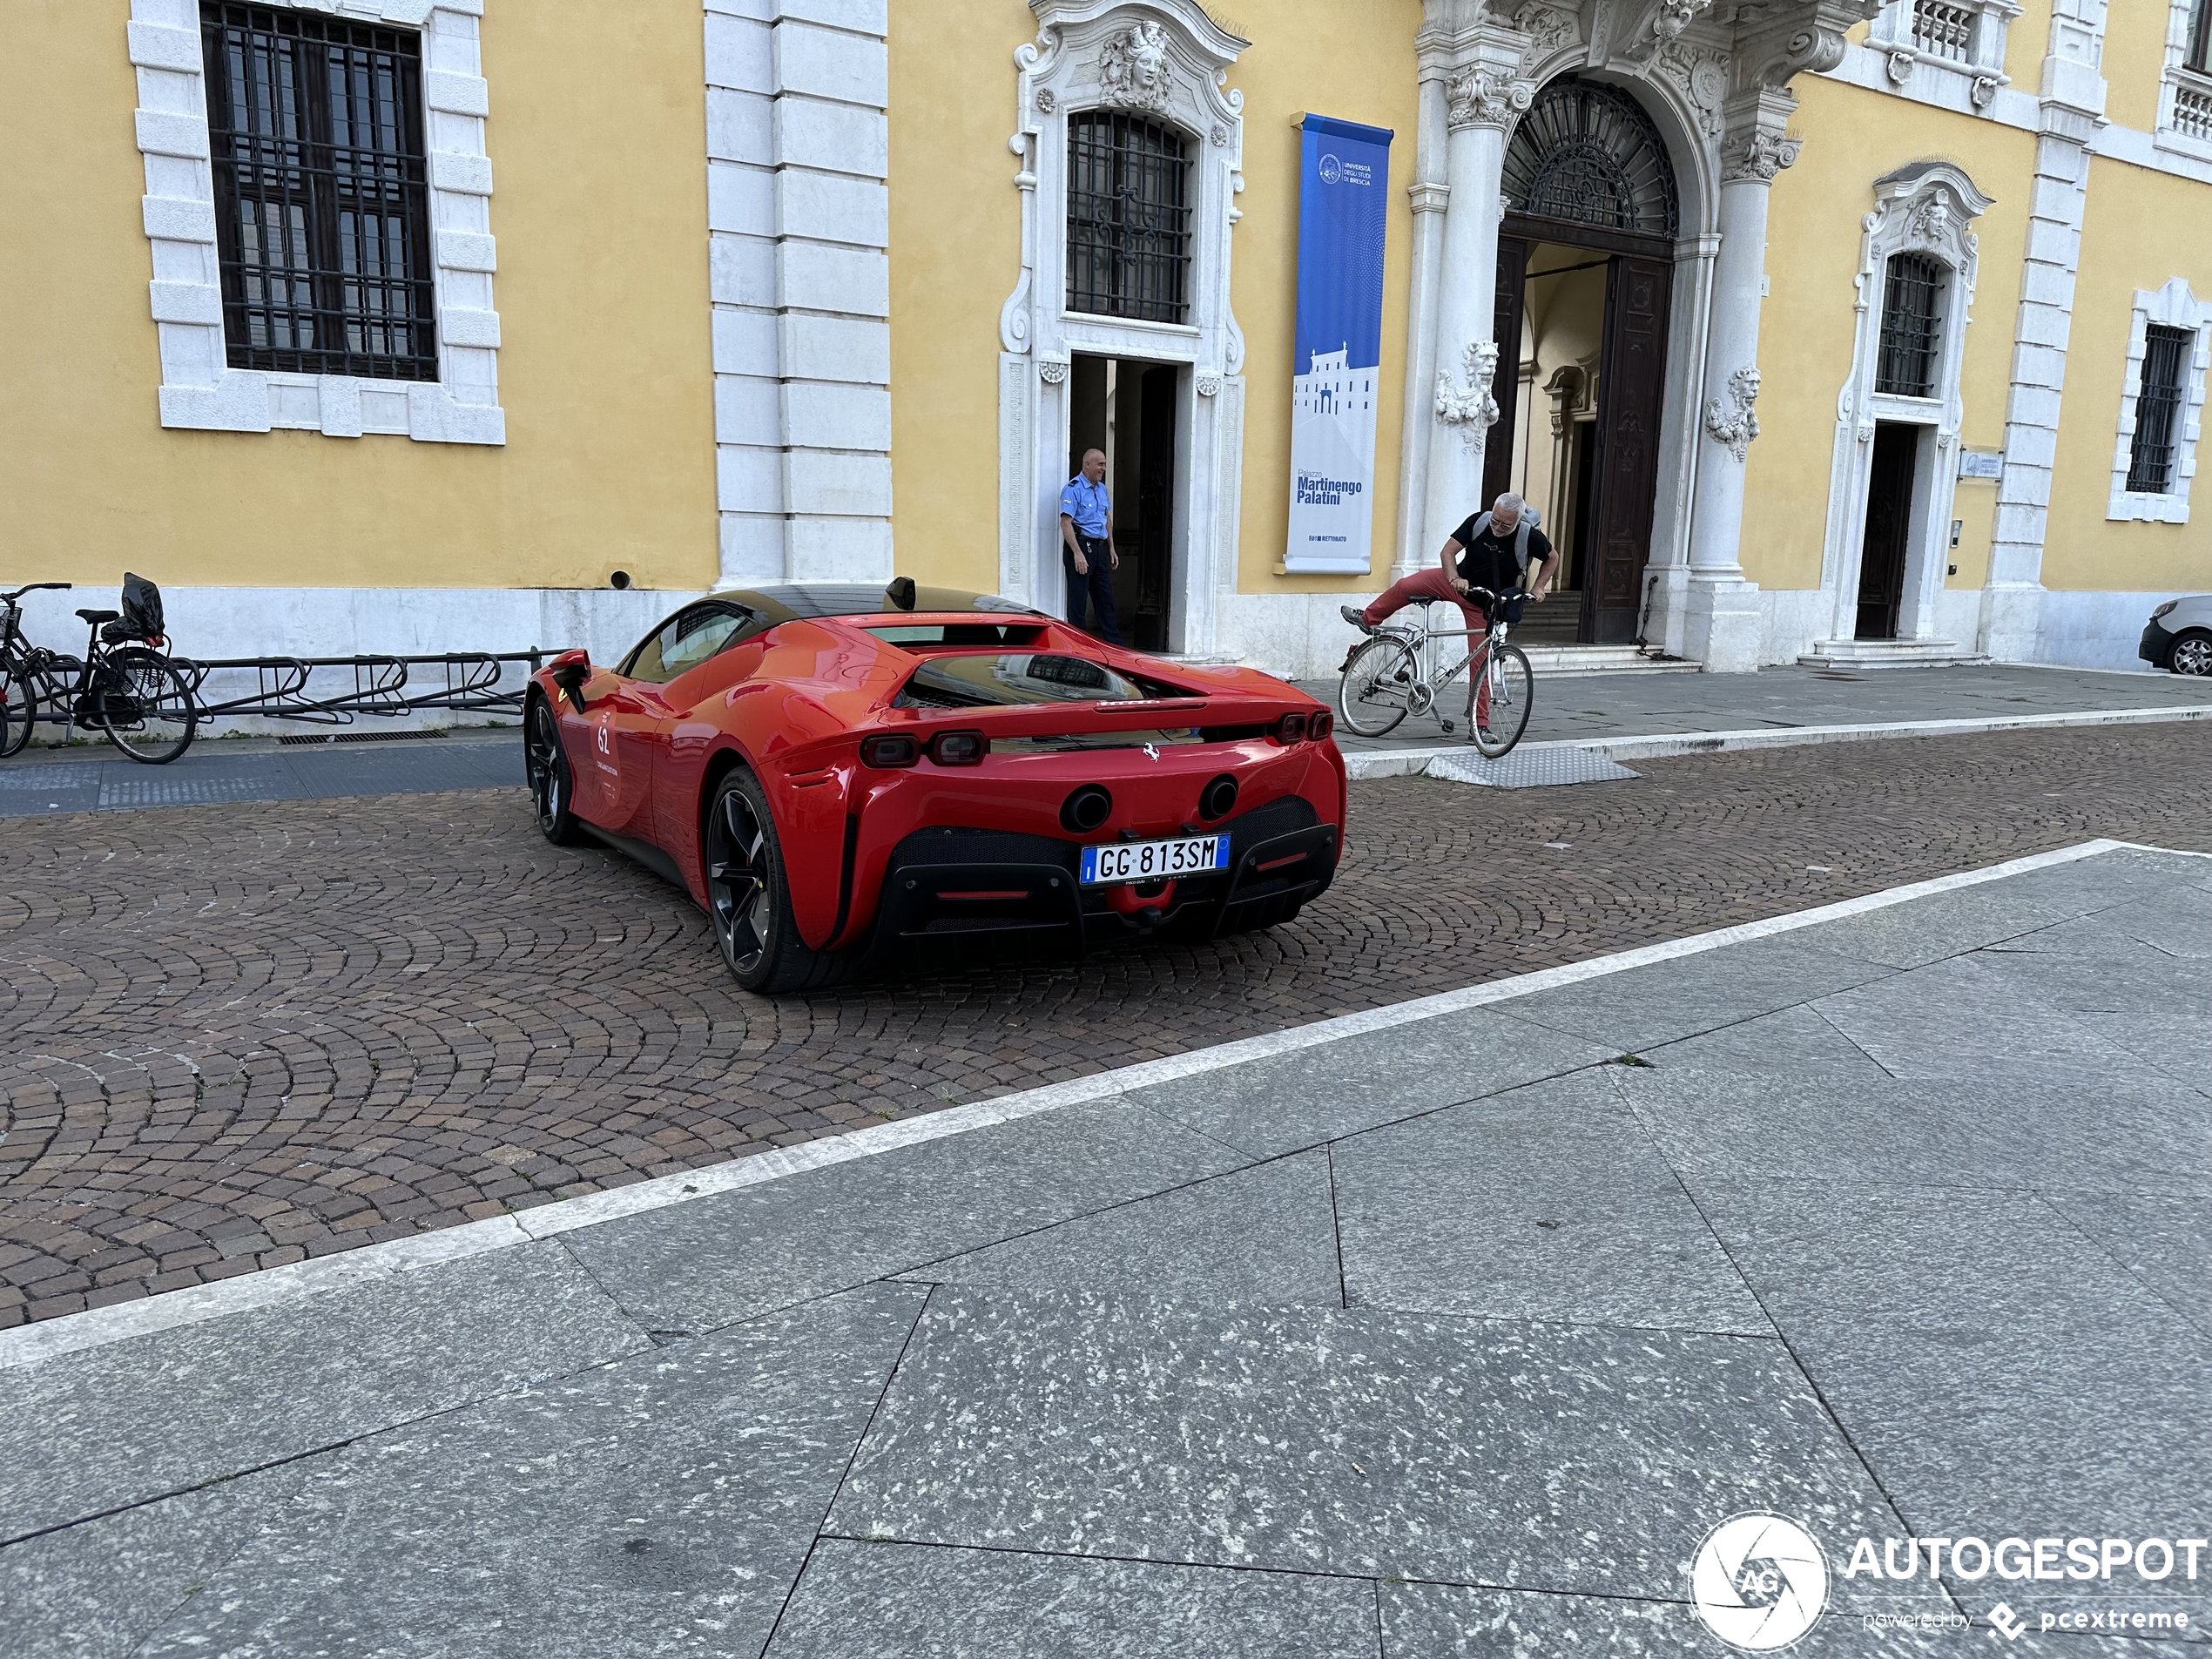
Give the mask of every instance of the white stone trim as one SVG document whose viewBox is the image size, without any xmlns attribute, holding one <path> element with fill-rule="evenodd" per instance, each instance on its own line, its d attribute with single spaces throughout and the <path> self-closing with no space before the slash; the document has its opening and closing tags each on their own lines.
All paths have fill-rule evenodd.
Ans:
<svg viewBox="0 0 2212 1659">
<path fill-rule="evenodd" d="M 1853 44 L 1828 78 L 1926 105 L 1981 117 L 2019 131 L 2041 132 L 2041 100 L 2036 92 L 2011 86 L 1999 87 L 1987 105 L 1977 109 L 1968 94 L 1968 82 L 1956 75 L 1914 75 L 1903 85 L 1894 83 L 1887 75 L 1888 57 L 1871 45 Z M 2168 76 L 2163 86 L 2155 131 L 2099 121 L 2084 141 L 2094 154 L 2202 184 L 2212 184 L 2212 147 L 2170 130 L 2175 87 L 2199 83 L 2212 90 L 2212 80 L 2177 68 L 2181 46 L 2169 37 Z"/>
<path fill-rule="evenodd" d="M 2179 158 L 2201 163 L 2212 163 L 2212 74 L 2188 68 L 2184 63 L 2194 0 L 2170 0 L 2163 69 L 2153 138 L 2155 147 Z"/>
<path fill-rule="evenodd" d="M 1950 0 L 1973 15 L 1967 53 L 1963 60 L 1923 50 L 1914 43 L 1912 22 L 1919 0 L 1892 0 L 1875 19 L 1865 49 L 1879 60 L 1884 78 L 1895 89 L 1918 84 L 1931 102 L 1978 114 L 1987 111 L 2010 81 L 2004 72 L 2007 29 L 2023 9 L 2017 0 Z"/>
<path fill-rule="evenodd" d="M 2197 300 L 2185 278 L 2175 277 L 2156 291 L 2135 291 L 2107 519 L 2186 524 L 2188 520 L 2188 497 L 2207 390 L 2208 363 L 2212 363 L 2212 306 Z M 2164 493 L 2128 492 L 2127 486 L 2148 325 L 2153 324 L 2194 332 L 2195 344 L 2185 368 L 2173 489 Z"/>
<path fill-rule="evenodd" d="M 334 438 L 389 433 L 422 441 L 502 445 L 506 435 L 496 386 L 500 325 L 491 291 L 496 250 L 489 223 L 491 175 L 484 139 L 489 94 L 480 71 L 479 29 L 484 0 L 260 0 L 265 3 L 420 30 L 440 368 L 438 381 L 406 381 L 234 369 L 229 367 L 223 324 L 207 107 L 198 0 L 132 0 L 126 39 L 138 84 L 137 137 L 146 180 L 142 218 L 153 257 L 150 300 L 161 353 L 160 421 L 166 428 L 259 432 L 281 428 L 318 430 Z"/>
<path fill-rule="evenodd" d="M 1014 182 L 1021 199 L 1021 266 L 1000 313 L 1000 591 L 1056 614 L 1065 606 L 1056 513 L 1069 443 L 1069 366 L 1074 354 L 1139 358 L 1182 367 L 1177 400 L 1178 458 L 1170 553 L 1169 651 L 1192 656 L 1214 651 L 1217 594 L 1236 587 L 1236 509 L 1222 494 L 1238 475 L 1243 445 L 1244 344 L 1230 302 L 1231 230 L 1240 214 L 1243 95 L 1226 87 L 1228 71 L 1248 43 L 1218 27 L 1193 0 L 1033 0 L 1038 37 L 1015 51 L 1016 128 L 1008 144 L 1019 163 Z M 1066 307 L 1065 219 L 1068 115 L 1098 107 L 1123 107 L 1177 127 L 1190 142 L 1192 258 L 1188 325 L 1168 325 L 1075 313 Z M 1127 50 L 1135 37 L 1144 61 L 1133 66 Z"/>
<path fill-rule="evenodd" d="M 708 199 L 721 580 L 727 583 L 792 580 L 887 580 L 893 571 L 887 158 L 887 13 L 884 0 L 704 0 Z"/>
<path fill-rule="evenodd" d="M 1829 639 L 1853 638 L 1876 424 L 1889 421 L 1932 428 L 1916 470 L 1912 524 L 1898 624 L 1898 638 L 1936 638 L 1936 607 L 1946 569 L 1951 505 L 1957 478 L 1956 440 L 1964 413 L 1959 381 L 1978 267 L 1978 239 L 1970 224 L 1992 204 L 1964 172 L 1948 163 L 1921 163 L 1898 170 L 1874 185 L 1875 208 L 1863 218 L 1862 253 L 1857 273 L 1856 320 L 1851 368 L 1838 395 L 1821 585 L 1829 606 Z M 1891 258 L 1905 252 L 1929 253 L 1947 268 L 1934 396 L 1924 399 L 1883 395 L 1876 390 L 1886 272 Z"/>
</svg>

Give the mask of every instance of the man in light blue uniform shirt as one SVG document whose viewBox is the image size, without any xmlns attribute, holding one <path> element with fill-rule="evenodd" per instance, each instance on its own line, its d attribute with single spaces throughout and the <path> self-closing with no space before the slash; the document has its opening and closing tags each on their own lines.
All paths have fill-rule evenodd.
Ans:
<svg viewBox="0 0 2212 1659">
<path fill-rule="evenodd" d="M 1107 460 L 1103 450 L 1095 448 L 1084 451 L 1081 471 L 1062 488 L 1059 522 L 1063 547 L 1063 568 L 1067 576 L 1068 619 L 1078 629 L 1086 627 L 1086 600 L 1096 613 L 1096 624 L 1089 630 L 1109 643 L 1120 644 L 1111 574 L 1120 562 L 1111 543 L 1112 511 L 1109 492 L 1103 482 Z"/>
</svg>

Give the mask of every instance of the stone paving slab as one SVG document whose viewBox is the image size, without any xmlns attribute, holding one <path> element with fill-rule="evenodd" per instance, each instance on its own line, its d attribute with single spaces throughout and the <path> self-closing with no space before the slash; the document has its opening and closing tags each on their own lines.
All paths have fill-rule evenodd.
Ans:
<svg viewBox="0 0 2212 1659">
<path fill-rule="evenodd" d="M 1720 1518 L 1753 1507 L 1795 1517 L 1827 1548 L 1834 1581 L 1810 1652 L 1980 1651 L 1991 1608 L 2164 1608 L 2212 1627 L 2212 1580 L 2087 1587 L 1843 1575 L 1854 1537 L 2197 1536 L 2212 1506 L 2212 1339 L 2199 1325 L 2203 1235 L 2185 1201 L 2212 1193 L 2212 1097 L 2163 1074 L 2094 1083 L 2099 1059 L 2053 1022 L 2024 1021 L 2010 1072 L 1885 1082 L 1707 1029 L 1625 1064 L 1592 1047 L 1547 1049 L 1543 1026 L 1411 1013 L 1386 1034 L 1447 1082 L 1417 1096 L 1372 1043 L 1332 1075 L 1326 1043 L 1271 1057 L 1244 1050 L 1142 1093 L 1062 1105 L 367 1285 L 1 1368 L 0 1655 L 556 1655 L 1011 1652 L 1712 1653 L 1683 1620 L 1689 1556 Z M 2118 850 L 2051 930 L 2195 901 L 2202 860 Z M 1927 1043 L 1986 1023 L 2003 950 L 1865 981 L 1912 987 Z M 1827 1030 L 1869 1052 L 1824 1012 L 1862 992 L 1807 972 L 1791 1002 L 1728 1029 Z M 1377 1074 L 1387 1100 L 1332 1124 L 1308 1088 L 1297 1150 L 1271 1152 L 1301 1070 L 1353 1096 Z M 1737 978 L 1688 969 L 1770 940 L 1676 948 L 1685 977 L 1725 1003 Z M 1970 1631 L 1876 1635 L 1863 1615 L 1964 1612 Z M 1507 1034 L 1546 1058 L 1543 1076 L 1493 1088 Z M 2138 1035 L 2122 1005 L 2097 1033 L 2123 1058 Z M 2007 1652 L 2116 1651 L 2032 1634 Z M 1315 1232 L 1325 1224 L 1339 1267 L 1335 1305 Z M 1942 893 L 1892 907 L 1943 917 Z M 1820 952 L 1830 921 L 1791 933 Z M 1473 1012 L 1514 1022 L 1514 996 Z"/>
<path fill-rule="evenodd" d="M 1687 1518 L 1773 1505 L 1835 1536 L 1901 1530 L 1863 1467 L 1779 1345 L 1737 1338 L 1325 1309 L 1204 1315 L 1084 1295 L 980 1298 L 948 1287 L 934 1295 L 825 1527 L 831 1534 L 1377 1577 L 1503 1583 L 1589 1594 L 1677 1595 Z"/>
<path fill-rule="evenodd" d="M 404 1275 L 308 1300 L 0 1371 L 0 1539 L 14 1538 L 129 1506 L 512 1390 L 538 1378 L 569 1374 L 651 1346 L 593 1280 L 556 1246 L 543 1245 L 471 1258 L 437 1272 Z M 147 1434 L 132 1419 L 151 1408 L 161 1432 Z"/>
<path fill-rule="evenodd" d="M 1008 1124 L 989 1134 L 956 1136 L 917 1146 L 901 1155 L 839 1163 L 679 1208 L 599 1224 L 564 1235 L 565 1247 L 645 1329 L 698 1332 L 900 1271 L 1128 1200 L 1183 1186 L 1244 1163 L 1222 1146 L 1120 1098 Z"/>
<path fill-rule="evenodd" d="M 1661 1152 L 1601 1070 L 1577 1073 L 1353 1137 L 1332 1150 L 1347 1302 L 1355 1307 L 1768 1336 L 1775 1332 Z"/>
<path fill-rule="evenodd" d="M 776 1659 L 915 1659 L 916 1656 L 972 1655 L 982 1659 L 1377 1659 L 1379 1652 L 1374 1585 L 1356 1578 L 1223 1570 L 1074 1556 L 859 1542 L 831 1538 L 816 1548 L 770 1650 Z"/>
<path fill-rule="evenodd" d="M 1072 1287 L 1146 1295 L 1176 1305 L 1195 1307 L 1266 1305 L 1341 1305 L 1345 1292 L 1328 1150 L 1323 1149 L 1271 1161 L 1092 1214 L 914 1270 L 902 1277 L 993 1292 Z"/>
</svg>

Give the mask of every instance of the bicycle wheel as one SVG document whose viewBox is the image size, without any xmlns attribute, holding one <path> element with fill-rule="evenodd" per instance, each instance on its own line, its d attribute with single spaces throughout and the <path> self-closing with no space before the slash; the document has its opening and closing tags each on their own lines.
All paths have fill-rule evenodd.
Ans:
<svg viewBox="0 0 2212 1659">
<path fill-rule="evenodd" d="M 95 720 L 111 743 L 133 760 L 147 764 L 166 764 L 185 753 L 195 734 L 199 714 L 188 681 L 168 659 L 151 649 L 132 648 L 111 652 L 103 666 L 96 689 L 88 699 Z"/>
<path fill-rule="evenodd" d="M 36 726 L 37 698 L 30 680 L 10 668 L 0 667 L 0 759 L 15 755 L 27 745 Z"/>
<path fill-rule="evenodd" d="M 1405 718 L 1410 708 L 1409 697 L 1413 687 L 1422 683 L 1416 658 L 1403 640 L 1386 636 L 1372 638 L 1359 647 L 1346 664 L 1339 689 L 1339 709 L 1344 725 L 1358 735 L 1372 738 L 1387 734 Z"/>
<path fill-rule="evenodd" d="M 1505 644 L 1490 652 L 1484 670 L 1489 686 L 1488 724 L 1487 727 L 1472 721 L 1476 748 L 1488 758 L 1501 758 L 1514 747 L 1525 730 L 1533 705 L 1533 668 L 1520 647 Z"/>
</svg>

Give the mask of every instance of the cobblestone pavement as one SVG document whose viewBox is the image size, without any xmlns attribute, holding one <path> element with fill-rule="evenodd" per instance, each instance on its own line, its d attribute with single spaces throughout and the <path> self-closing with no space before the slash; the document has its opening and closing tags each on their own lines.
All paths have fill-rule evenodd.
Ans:
<svg viewBox="0 0 2212 1659">
<path fill-rule="evenodd" d="M 19 819 L 9 826 L 0 888 L 0 1325 L 62 1314 L 721 1160 L 750 1150 L 1859 894 L 2102 835 L 2212 851 L 2212 729 L 2166 725 L 1769 751 L 1637 763 L 1641 781 L 1555 791 L 1489 792 L 1415 778 L 1355 785 L 1350 851 L 1337 887 L 1293 926 L 1208 948 L 1135 947 L 1078 965 L 1004 965 L 934 980 L 882 981 L 779 1003 L 744 997 L 722 974 L 702 917 L 676 892 L 615 855 L 550 848 L 533 834 L 519 790 Z"/>
</svg>

